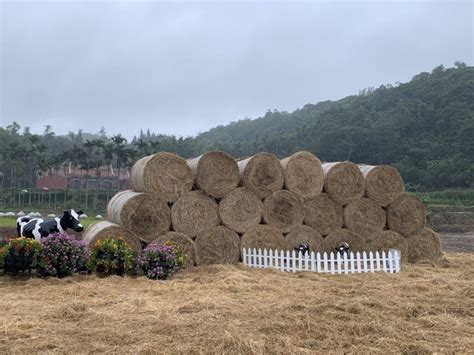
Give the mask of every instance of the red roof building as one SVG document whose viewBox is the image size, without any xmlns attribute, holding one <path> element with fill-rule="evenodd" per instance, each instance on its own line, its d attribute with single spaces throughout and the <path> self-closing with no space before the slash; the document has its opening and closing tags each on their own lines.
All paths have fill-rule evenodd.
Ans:
<svg viewBox="0 0 474 355">
<path fill-rule="evenodd" d="M 128 169 L 113 169 L 112 167 L 104 166 L 97 169 L 89 169 L 89 171 L 69 165 L 58 169 L 54 169 L 42 175 L 37 177 L 36 183 L 36 187 L 40 189 L 46 187 L 49 189 L 86 189 L 86 187 L 92 190 L 122 190 L 130 188 L 129 181 L 130 175 Z"/>
</svg>

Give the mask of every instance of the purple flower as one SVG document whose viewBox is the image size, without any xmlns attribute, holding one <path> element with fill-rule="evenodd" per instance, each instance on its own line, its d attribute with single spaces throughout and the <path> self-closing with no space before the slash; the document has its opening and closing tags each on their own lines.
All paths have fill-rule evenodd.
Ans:
<svg viewBox="0 0 474 355">
<path fill-rule="evenodd" d="M 38 272 L 44 276 L 53 276 L 62 277 L 70 275 L 78 271 L 84 270 L 89 254 L 87 249 L 83 241 L 78 241 L 72 236 L 62 233 L 56 233 L 42 239 L 43 249 L 38 267 Z"/>
</svg>

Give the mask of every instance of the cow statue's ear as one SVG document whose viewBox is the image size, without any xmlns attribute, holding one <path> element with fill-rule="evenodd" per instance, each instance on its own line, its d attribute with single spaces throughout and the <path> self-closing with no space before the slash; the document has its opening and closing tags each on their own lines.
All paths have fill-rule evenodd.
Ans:
<svg viewBox="0 0 474 355">
<path fill-rule="evenodd" d="M 63 211 L 64 215 L 66 215 L 70 212 L 67 210 L 65 210 Z"/>
<path fill-rule="evenodd" d="M 79 216 L 83 214 L 83 211 L 78 211 L 77 213 Z"/>
</svg>

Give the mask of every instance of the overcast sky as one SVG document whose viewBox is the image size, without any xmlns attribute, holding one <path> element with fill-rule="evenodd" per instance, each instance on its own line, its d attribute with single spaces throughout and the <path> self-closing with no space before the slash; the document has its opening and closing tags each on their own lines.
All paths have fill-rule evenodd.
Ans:
<svg viewBox="0 0 474 355">
<path fill-rule="evenodd" d="M 129 137 L 149 127 L 153 132 L 186 136 L 205 131 L 215 126 L 248 117 L 255 118 L 272 109 L 291 111 L 308 103 L 342 98 L 366 87 L 388 83 L 405 82 L 420 71 L 428 71 L 440 64 L 451 67 L 457 59 L 473 66 L 473 2 L 406 2 L 354 2 L 280 3 L 268 2 L 198 3 L 129 2 L 49 1 L 0 1 L 1 58 L 0 127 L 16 121 L 38 133 L 43 131 L 44 125 L 50 125 L 59 133 L 80 129 L 95 133 L 103 125 L 108 133 L 122 133 Z"/>
</svg>

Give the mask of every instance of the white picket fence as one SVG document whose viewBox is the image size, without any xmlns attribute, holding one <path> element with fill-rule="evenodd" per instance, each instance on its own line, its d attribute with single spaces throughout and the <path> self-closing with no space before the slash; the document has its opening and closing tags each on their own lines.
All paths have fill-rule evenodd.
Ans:
<svg viewBox="0 0 474 355">
<path fill-rule="evenodd" d="M 304 255 L 301 252 L 291 251 L 259 249 L 251 249 L 247 250 L 243 248 L 243 264 L 249 267 L 262 268 L 274 268 L 279 270 L 288 272 L 307 271 L 336 274 L 363 273 L 382 271 L 391 273 L 400 272 L 400 260 L 401 254 L 399 250 L 391 249 L 387 252 L 383 251 L 357 252 L 342 256 L 338 253 L 331 252 L 329 255 L 325 251 L 323 254 L 311 252 Z"/>
</svg>

